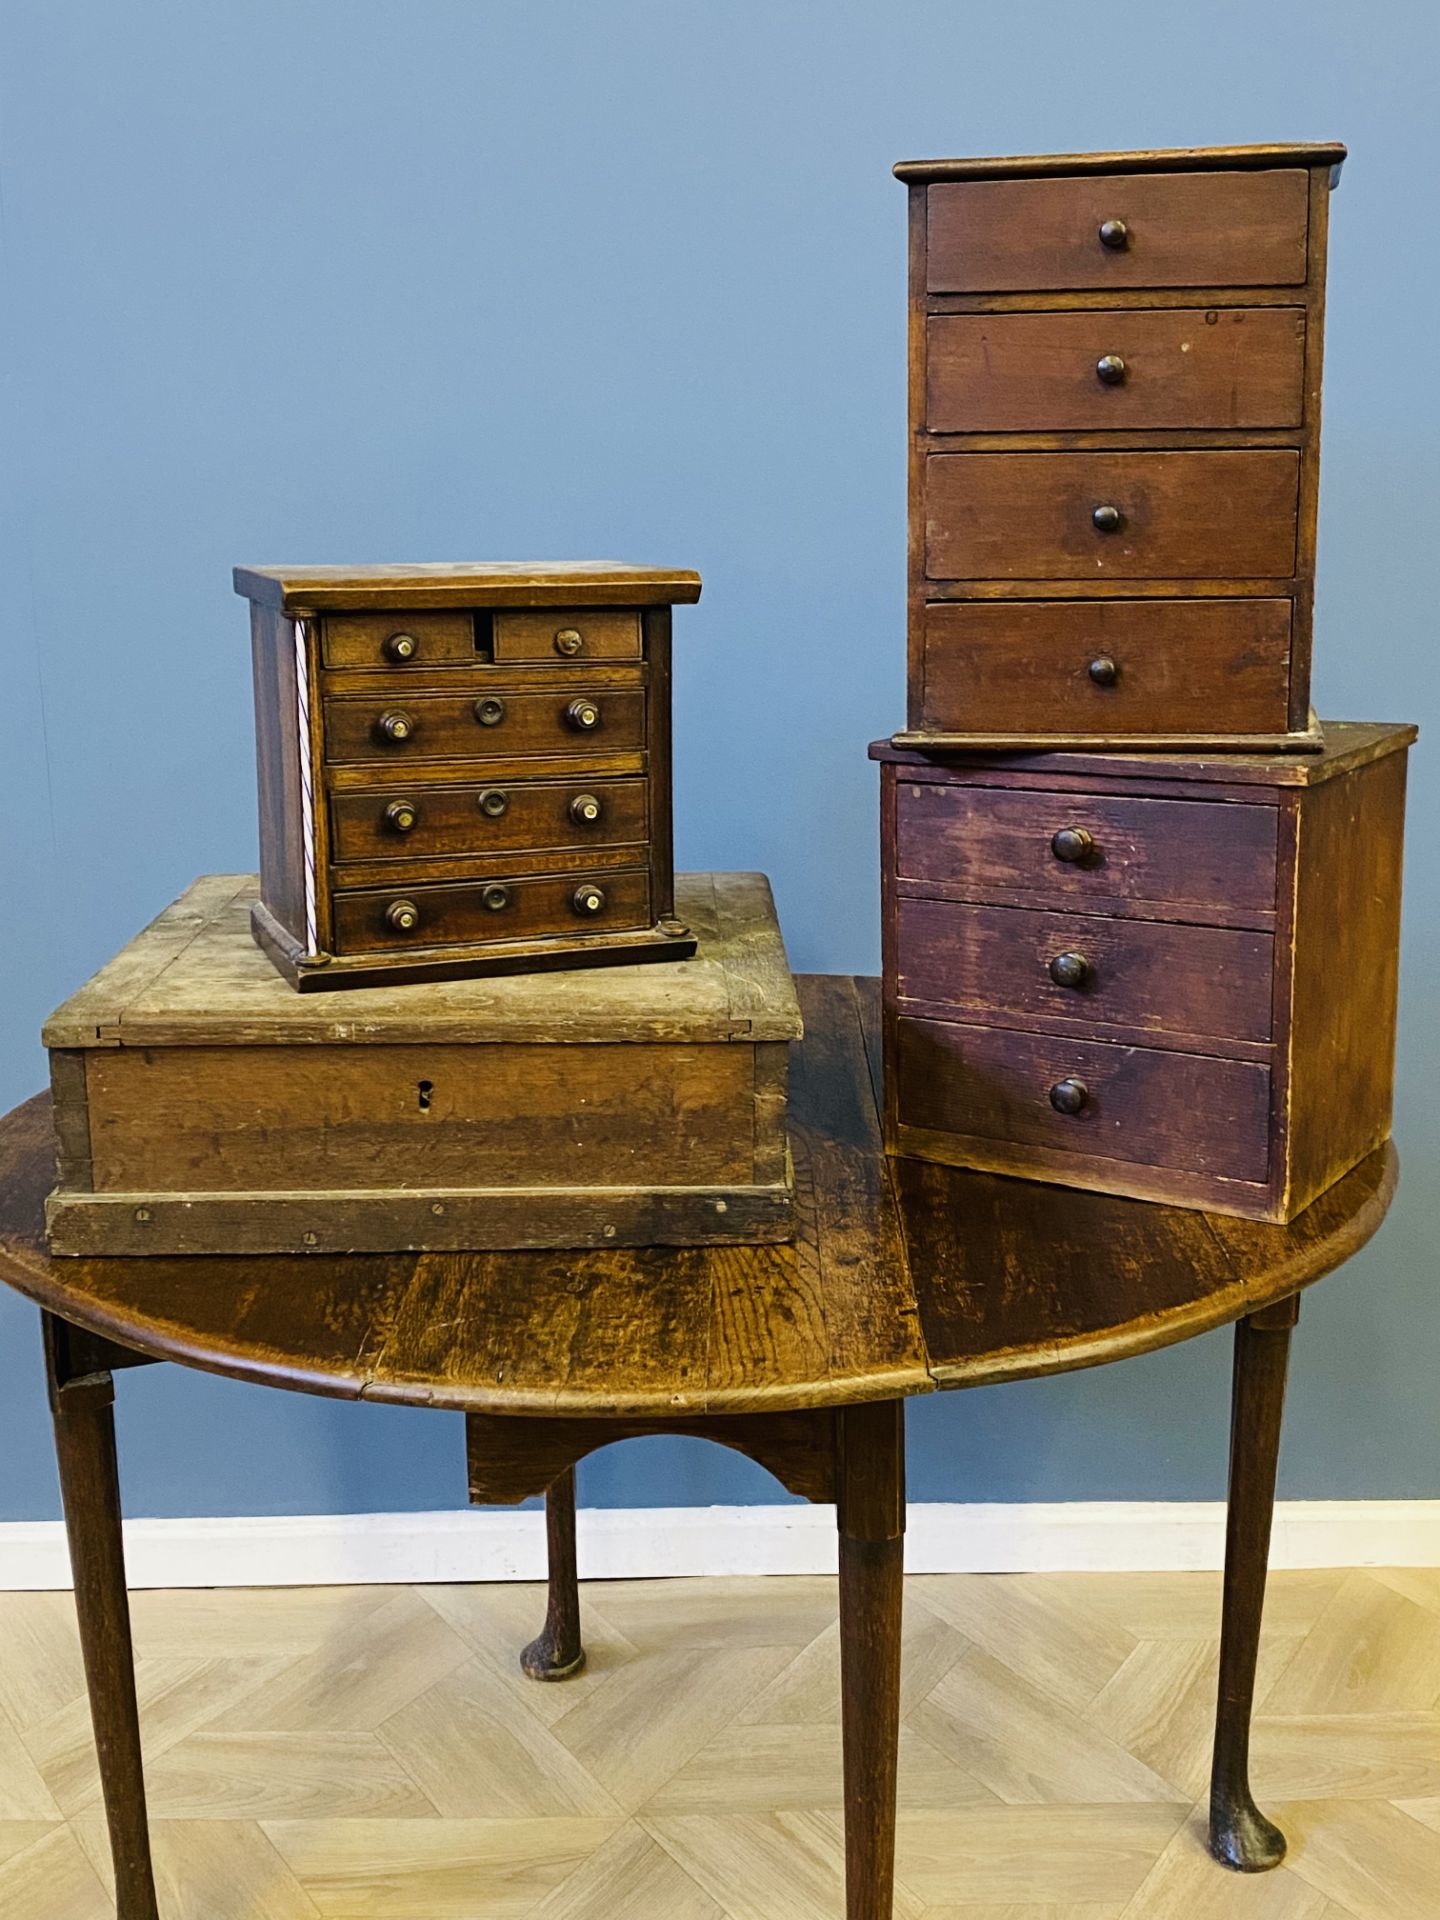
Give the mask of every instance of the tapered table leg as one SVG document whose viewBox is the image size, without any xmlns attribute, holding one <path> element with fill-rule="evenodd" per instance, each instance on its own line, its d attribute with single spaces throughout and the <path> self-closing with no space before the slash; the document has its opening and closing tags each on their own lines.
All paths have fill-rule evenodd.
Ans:
<svg viewBox="0 0 1440 1920">
<path fill-rule="evenodd" d="M 1277 1867 L 1287 1851 L 1284 1835 L 1257 1808 L 1249 1785 L 1249 1748 L 1256 1673 L 1268 1564 L 1290 1339 L 1298 1317 L 1298 1294 L 1239 1321 L 1236 1330 L 1227 1541 L 1217 1722 L 1211 1794 L 1210 1843 L 1217 1860 L 1240 1871 L 1257 1872 Z"/>
<path fill-rule="evenodd" d="M 111 1376 L 105 1372 L 66 1382 L 57 1380 L 51 1347 L 51 1394 L 60 1476 L 83 1656 L 114 1864 L 118 1920 L 158 1920 L 149 1838 L 122 1535 Z"/>
<path fill-rule="evenodd" d="M 837 1415 L 842 1705 L 845 1799 L 847 1920 L 891 1920 L 893 1900 L 903 1592 L 903 1541 L 905 1522 L 903 1402 L 895 1401 L 842 1410 Z"/>
<path fill-rule="evenodd" d="M 548 1564 L 548 1601 L 546 1621 L 540 1636 L 522 1651 L 521 1662 L 524 1672 L 535 1681 L 559 1681 L 576 1675 L 585 1667 L 586 1655 L 581 1636 L 576 1549 L 576 1481 L 574 1468 L 567 1469 L 550 1487 L 546 1497 Z"/>
</svg>

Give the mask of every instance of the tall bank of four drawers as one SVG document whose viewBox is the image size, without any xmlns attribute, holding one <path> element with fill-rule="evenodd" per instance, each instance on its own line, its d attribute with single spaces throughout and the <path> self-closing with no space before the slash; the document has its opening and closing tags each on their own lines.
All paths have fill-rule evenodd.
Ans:
<svg viewBox="0 0 1440 1920">
<path fill-rule="evenodd" d="M 1158 753 L 991 755 L 932 760 L 883 742 L 870 749 L 882 767 L 887 1140 L 893 1152 L 1274 1220 L 1287 1220 L 1389 1134 L 1405 763 L 1413 729 L 1333 724 L 1318 754 L 1197 758 Z"/>
<path fill-rule="evenodd" d="M 1029 161 L 903 163 L 896 170 L 911 192 L 911 528 L 908 725 L 904 745 L 1148 744 L 1315 747 L 1309 688 L 1328 192 L 1344 152 L 1341 147 L 1281 147 L 1202 154 L 1065 156 Z"/>
</svg>

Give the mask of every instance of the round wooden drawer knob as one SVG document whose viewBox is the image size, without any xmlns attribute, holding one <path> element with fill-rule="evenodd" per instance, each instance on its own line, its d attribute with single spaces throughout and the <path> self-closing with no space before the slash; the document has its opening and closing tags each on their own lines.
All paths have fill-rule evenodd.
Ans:
<svg viewBox="0 0 1440 1920">
<path fill-rule="evenodd" d="M 565 657 L 573 658 L 583 651 L 584 644 L 583 637 L 579 630 L 572 628 L 562 628 L 555 633 L 553 643 L 556 652 Z"/>
<path fill-rule="evenodd" d="M 584 697 L 570 701 L 564 711 L 565 722 L 573 729 L 583 732 L 594 731 L 601 723 L 601 711 L 598 703 Z"/>
<path fill-rule="evenodd" d="M 1088 983 L 1093 977 L 1093 967 L 1087 957 L 1078 951 L 1070 950 L 1057 955 L 1050 960 L 1047 970 L 1050 979 L 1056 985 L 1064 988 L 1077 989 Z"/>
<path fill-rule="evenodd" d="M 509 799 L 507 791 L 496 789 L 487 789 L 479 794 L 477 803 L 479 811 L 488 818 L 496 819 L 501 817 L 508 811 Z"/>
<path fill-rule="evenodd" d="M 388 636 L 383 643 L 383 652 L 393 663 L 402 664 L 414 659 L 419 651 L 417 638 L 407 633 L 401 632 Z"/>
<path fill-rule="evenodd" d="M 1084 861 L 1094 850 L 1094 838 L 1085 828 L 1062 828 L 1052 836 L 1051 849 L 1054 857 L 1065 863 L 1074 864 Z"/>
<path fill-rule="evenodd" d="M 1118 385 L 1124 382 L 1127 372 L 1126 364 L 1122 356 L 1107 354 L 1100 357 L 1096 364 L 1096 375 L 1102 383 L 1108 385 Z"/>
<path fill-rule="evenodd" d="M 402 710 L 390 710 L 381 714 L 378 721 L 378 731 L 382 738 L 395 743 L 404 743 L 412 737 L 415 729 L 415 723 L 412 715 Z"/>
<path fill-rule="evenodd" d="M 1125 517 L 1121 509 L 1112 504 L 1100 504 L 1093 509 L 1091 519 L 1096 530 L 1106 534 L 1118 532 L 1124 527 Z"/>
<path fill-rule="evenodd" d="M 593 794 L 582 793 L 574 796 L 569 803 L 568 812 L 571 819 L 575 824 L 582 826 L 592 826 L 600 821 L 603 809 L 600 799 Z"/>
<path fill-rule="evenodd" d="M 396 899 L 386 908 L 385 918 L 388 925 L 393 931 L 400 933 L 411 933 L 420 925 L 420 912 L 418 907 L 413 901 L 406 899 Z"/>
<path fill-rule="evenodd" d="M 385 820 L 391 830 L 398 833 L 410 833 L 418 823 L 418 812 L 414 804 L 407 800 L 394 800 L 385 808 Z"/>
<path fill-rule="evenodd" d="M 1102 245 L 1109 249 L 1117 251 L 1123 250 L 1128 246 L 1130 237 L 1128 228 L 1125 222 L 1119 219 L 1107 219 L 1099 225 L 1098 236 Z"/>
<path fill-rule="evenodd" d="M 1104 688 L 1113 687 L 1119 679 L 1119 667 L 1111 656 L 1099 656 L 1091 662 L 1087 670 L 1089 678 L 1094 685 Z"/>
<path fill-rule="evenodd" d="M 495 697 L 485 697 L 476 701 L 473 709 L 476 720 L 483 726 L 496 726 L 504 720 L 506 710 L 504 701 Z"/>
<path fill-rule="evenodd" d="M 592 884 L 585 884 L 576 889 L 572 897 L 572 904 L 575 912 L 583 917 L 591 917 L 601 912 L 605 908 L 606 900 L 604 892 L 598 887 Z"/>
<path fill-rule="evenodd" d="M 1089 1098 L 1089 1090 L 1083 1081 L 1075 1077 L 1067 1077 L 1053 1084 L 1049 1091 L 1050 1103 L 1057 1112 L 1071 1116 L 1078 1115 L 1087 1105 Z"/>
<path fill-rule="evenodd" d="M 511 889 L 503 884 L 492 884 L 485 888 L 482 895 L 483 904 L 487 910 L 498 912 L 506 910 L 511 905 L 513 897 Z"/>
</svg>

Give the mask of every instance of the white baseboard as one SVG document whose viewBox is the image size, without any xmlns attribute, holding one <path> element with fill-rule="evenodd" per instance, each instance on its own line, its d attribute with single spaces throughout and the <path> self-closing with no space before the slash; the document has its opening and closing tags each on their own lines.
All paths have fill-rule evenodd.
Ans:
<svg viewBox="0 0 1440 1920">
<path fill-rule="evenodd" d="M 131 1520 L 125 1530 L 130 1583 L 135 1589 L 536 1580 L 544 1571 L 543 1518 L 539 1512 L 446 1511 L 429 1513 Z M 1093 1503 L 911 1505 L 906 1566 L 911 1573 L 1059 1571 L 1198 1571 L 1222 1565 L 1225 1509 L 1221 1503 Z M 837 1564 L 833 1509 L 796 1505 L 582 1510 L 579 1522 L 579 1562 L 585 1578 L 826 1573 Z M 1383 1565 L 1440 1566 L 1440 1501 L 1279 1502 L 1271 1564 L 1277 1568 Z M 47 1522 L 0 1524 L 0 1590 L 29 1591 L 69 1587 L 70 1571 L 62 1525 Z"/>
</svg>

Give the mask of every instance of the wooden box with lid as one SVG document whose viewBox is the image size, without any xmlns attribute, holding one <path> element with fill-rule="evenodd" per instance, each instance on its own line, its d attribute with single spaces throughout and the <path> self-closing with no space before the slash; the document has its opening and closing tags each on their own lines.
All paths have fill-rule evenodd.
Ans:
<svg viewBox="0 0 1440 1920">
<path fill-rule="evenodd" d="M 680 875 L 676 900 L 698 950 L 681 964 L 433 982 L 422 992 L 384 984 L 342 999 L 294 994 L 251 939 L 252 875 L 200 880 L 47 1021 L 60 1169 L 47 1214 L 52 1250 L 65 1255 L 387 1251 L 761 1242 L 790 1237 L 794 1187 L 786 1132 L 788 1044 L 801 1033 L 799 1011 L 767 881 L 759 874 Z"/>
<path fill-rule="evenodd" d="M 1321 743 L 1309 702 L 1328 201 L 1345 149 L 1337 144 L 900 163 L 910 198 L 909 724 L 896 743 L 924 748 L 1036 746 L 1312 750 Z"/>
<path fill-rule="evenodd" d="M 884 742 L 870 748 L 881 765 L 887 1146 L 907 1156 L 1284 1223 L 1389 1136 L 1394 1056 L 1404 792 L 1411 727 L 1327 723 L 1325 748 L 1311 755 L 1182 756 L 1172 753 L 925 755 Z"/>
<path fill-rule="evenodd" d="M 670 607 L 699 598 L 699 575 L 606 563 L 236 568 L 235 588 L 251 602 L 261 827 L 261 898 L 254 911 L 254 934 L 294 987 L 309 989 L 688 957 L 695 937 L 674 913 L 670 757 Z"/>
</svg>

